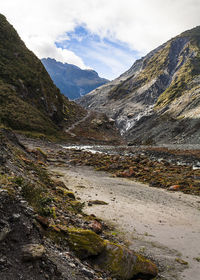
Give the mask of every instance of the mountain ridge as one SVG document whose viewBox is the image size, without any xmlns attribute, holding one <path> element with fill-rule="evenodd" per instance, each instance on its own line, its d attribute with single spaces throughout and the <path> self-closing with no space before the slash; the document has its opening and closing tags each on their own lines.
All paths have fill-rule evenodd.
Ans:
<svg viewBox="0 0 200 280">
<path fill-rule="evenodd" d="M 81 142 L 79 141 L 105 143 L 112 142 L 117 143 L 121 141 L 120 136 L 112 122 L 102 114 L 92 113 L 89 118 L 85 118 L 87 111 L 80 106 L 63 95 L 53 82 L 42 63 L 31 51 L 27 49 L 25 45 L 13 27 L 8 22 L 4 16 L 0 14 L 0 38 L 1 42 L 0 47 L 0 127 L 10 128 L 20 133 L 33 137 L 47 138 L 54 141 Z M 75 132 L 70 130 L 67 134 L 68 128 L 72 128 L 74 123 L 78 124 L 81 119 L 81 124 L 74 127 Z M 89 71 L 92 75 L 96 72 Z"/>
<path fill-rule="evenodd" d="M 0 94 L 1 98 L 0 109 L 0 123 L 11 128 L 18 130 L 36 131 L 48 134 L 54 134 L 60 131 L 63 125 L 72 122 L 77 119 L 76 115 L 85 115 L 85 110 L 71 102 L 60 93 L 59 89 L 55 86 L 39 59 L 31 51 L 27 49 L 25 45 L 13 27 L 7 22 L 6 17 L 0 14 L 0 38 L 1 42 L 0 49 Z"/>
<path fill-rule="evenodd" d="M 104 84 L 108 82 L 108 79 L 100 78 L 97 72 L 93 70 L 87 69 L 82 69 L 75 65 L 66 63 L 63 63 L 51 58 L 44 58 L 40 59 L 51 77 L 55 84 L 60 90 L 64 95 L 73 100 L 79 98 L 83 95 Z"/>
<path fill-rule="evenodd" d="M 77 102 L 86 108 L 100 111 L 106 113 L 115 120 L 117 125 L 126 139 L 131 142 L 136 143 L 164 143 L 176 141 L 186 142 L 193 141 L 198 143 L 200 135 L 194 128 L 198 124 L 198 115 L 200 110 L 198 106 L 200 87 L 200 27 L 196 27 L 171 39 L 134 63 L 132 67 L 118 78 L 86 95 Z M 162 126 L 168 124 L 167 132 L 163 134 Z M 192 132 L 196 134 L 187 139 L 186 135 L 190 136 Z M 191 132 L 187 127 L 189 123 L 192 128 Z M 182 133 L 180 130 L 180 125 L 183 129 Z"/>
</svg>

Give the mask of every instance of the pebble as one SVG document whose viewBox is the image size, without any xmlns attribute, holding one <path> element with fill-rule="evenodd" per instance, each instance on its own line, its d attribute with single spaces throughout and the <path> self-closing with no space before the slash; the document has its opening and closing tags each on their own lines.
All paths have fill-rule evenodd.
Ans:
<svg viewBox="0 0 200 280">
<path fill-rule="evenodd" d="M 73 268 L 75 268 L 77 266 L 73 263 L 68 263 L 69 266 Z"/>
<path fill-rule="evenodd" d="M 85 268 L 83 268 L 82 267 L 81 272 L 88 277 L 93 277 L 94 273 L 91 271 Z"/>
</svg>

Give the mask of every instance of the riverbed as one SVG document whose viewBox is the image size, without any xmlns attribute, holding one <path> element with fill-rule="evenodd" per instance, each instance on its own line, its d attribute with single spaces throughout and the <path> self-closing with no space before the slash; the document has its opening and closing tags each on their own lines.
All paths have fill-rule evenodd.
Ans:
<svg viewBox="0 0 200 280">
<path fill-rule="evenodd" d="M 60 174 L 61 178 L 86 204 L 84 211 L 89 214 L 93 214 L 115 226 L 114 234 L 119 234 L 127 241 L 130 248 L 144 254 L 159 263 L 160 271 L 160 279 L 172 280 L 173 279 L 181 280 L 186 279 L 191 280 L 195 280 L 199 279 L 200 271 L 200 265 L 199 261 L 200 253 L 200 198 L 195 196 L 187 195 L 180 193 L 173 193 L 163 190 L 155 188 L 151 188 L 147 185 L 121 178 L 114 178 L 107 173 L 94 171 L 93 168 L 85 167 L 60 167 L 51 166 L 49 170 L 55 174 Z M 108 205 L 98 205 L 88 206 L 88 200 L 102 200 L 108 203 Z"/>
</svg>

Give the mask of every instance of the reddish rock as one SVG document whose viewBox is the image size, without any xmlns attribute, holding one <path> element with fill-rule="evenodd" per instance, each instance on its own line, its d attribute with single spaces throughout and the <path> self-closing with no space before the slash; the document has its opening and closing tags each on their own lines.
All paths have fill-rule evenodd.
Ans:
<svg viewBox="0 0 200 280">
<path fill-rule="evenodd" d="M 102 224 L 95 220 L 89 224 L 89 227 L 96 233 L 101 233 L 102 231 Z"/>
<path fill-rule="evenodd" d="M 36 220 L 44 227 L 48 228 L 50 223 L 49 222 L 48 218 L 43 217 L 39 215 L 36 217 Z"/>
<path fill-rule="evenodd" d="M 181 186 L 179 185 L 172 185 L 174 186 L 170 186 L 169 189 L 169 190 L 173 191 L 177 191 L 180 190 Z"/>
</svg>

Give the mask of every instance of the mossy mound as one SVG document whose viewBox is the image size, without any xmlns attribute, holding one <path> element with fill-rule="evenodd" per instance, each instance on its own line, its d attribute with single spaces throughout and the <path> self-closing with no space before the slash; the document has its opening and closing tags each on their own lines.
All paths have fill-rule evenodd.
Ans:
<svg viewBox="0 0 200 280">
<path fill-rule="evenodd" d="M 107 241 L 106 246 L 102 253 L 95 259 L 95 263 L 101 268 L 109 272 L 111 277 L 115 277 L 117 279 L 121 279 L 125 280 L 132 279 L 152 279 L 157 275 L 158 271 L 156 265 L 150 261 L 140 255 L 133 252 L 129 250 L 123 246 L 112 243 Z"/>
<path fill-rule="evenodd" d="M 105 241 L 99 236 L 97 234 L 90 230 L 76 229 L 69 229 L 68 232 L 68 240 L 70 248 L 74 251 L 79 258 L 84 259 L 91 256 L 95 256 L 100 254 L 104 249 L 105 245 Z"/>
</svg>

